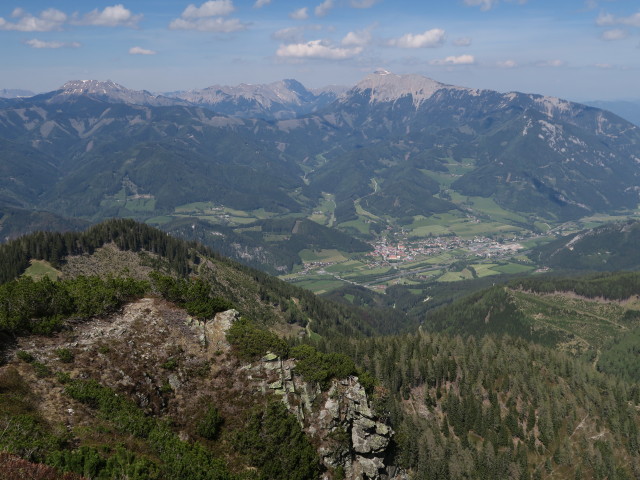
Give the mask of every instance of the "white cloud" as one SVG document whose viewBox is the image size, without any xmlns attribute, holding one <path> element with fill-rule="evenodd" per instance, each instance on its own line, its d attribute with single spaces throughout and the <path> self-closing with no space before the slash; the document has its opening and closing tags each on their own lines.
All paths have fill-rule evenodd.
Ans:
<svg viewBox="0 0 640 480">
<path fill-rule="evenodd" d="M 289 17 L 296 20 L 303 20 L 308 19 L 309 16 L 307 7 L 303 7 L 294 11 L 289 14 Z"/>
<path fill-rule="evenodd" d="M 594 65 L 597 66 L 595 67 L 602 69 L 610 69 L 614 68 L 612 64 L 606 63 L 599 63 Z"/>
<path fill-rule="evenodd" d="M 247 25 L 234 18 L 226 19 L 221 17 L 228 15 L 234 11 L 234 7 L 231 0 L 211 0 L 204 3 L 198 7 L 193 4 L 188 5 L 182 13 L 180 18 L 176 18 L 170 22 L 169 28 L 173 30 L 190 30 L 206 32 L 225 33 L 229 33 L 246 29 Z"/>
<path fill-rule="evenodd" d="M 436 47 L 440 46 L 444 42 L 445 32 L 443 29 L 434 29 L 428 30 L 420 34 L 406 34 L 399 38 L 390 40 L 389 45 L 401 48 L 413 48 Z"/>
<path fill-rule="evenodd" d="M 481 11 L 485 11 L 489 10 L 498 3 L 498 0 L 464 0 L 465 5 L 470 6 L 480 6 Z"/>
<path fill-rule="evenodd" d="M 601 35 L 601 39 L 607 41 L 612 41 L 621 40 L 626 38 L 630 35 L 626 30 L 620 29 L 611 29 L 609 30 L 605 30 Z"/>
<path fill-rule="evenodd" d="M 224 33 L 231 33 L 237 31 L 245 30 L 248 26 L 242 23 L 237 19 L 224 19 L 220 17 L 214 17 L 212 18 L 202 18 L 190 20 L 181 18 L 175 19 L 170 23 L 169 28 L 173 30 L 192 30 L 205 32 Z"/>
<path fill-rule="evenodd" d="M 464 0 L 464 4 L 468 6 L 474 7 L 475 6 L 479 6 L 482 11 L 487 11 L 491 9 L 499 3 L 499 0 Z M 527 3 L 527 0 L 504 0 L 509 3 L 514 3 L 523 4 Z"/>
<path fill-rule="evenodd" d="M 500 68 L 514 68 L 518 66 L 518 64 L 513 60 L 510 59 L 506 60 L 497 62 L 497 66 Z"/>
<path fill-rule="evenodd" d="M 261 8 L 261 7 L 269 5 L 271 2 L 271 0 L 256 0 L 255 5 L 254 3 L 254 8 Z"/>
<path fill-rule="evenodd" d="M 129 49 L 129 54 L 134 55 L 155 55 L 157 52 L 153 50 L 147 49 L 137 46 L 136 46 Z"/>
<path fill-rule="evenodd" d="M 324 0 L 322 3 L 317 6 L 316 7 L 314 11 L 315 15 L 321 17 L 326 15 L 334 6 L 334 1 L 332 0 Z"/>
<path fill-rule="evenodd" d="M 434 65 L 470 65 L 475 63 L 475 59 L 473 55 L 465 54 L 458 56 L 449 56 L 444 59 L 436 60 L 429 62 Z"/>
<path fill-rule="evenodd" d="M 371 43 L 372 37 L 370 30 L 364 30 L 360 31 L 356 31 L 348 32 L 346 36 L 342 39 L 341 44 L 344 46 L 358 46 L 363 47 Z"/>
<path fill-rule="evenodd" d="M 552 59 L 554 60 L 546 60 L 537 62 L 535 65 L 539 67 L 561 67 L 566 65 L 566 62 L 562 60 L 556 59 Z"/>
<path fill-rule="evenodd" d="M 187 19 L 193 19 L 228 15 L 234 11 L 234 7 L 231 0 L 211 0 L 204 3 L 199 7 L 196 7 L 193 3 L 187 6 L 181 15 L 182 18 Z"/>
<path fill-rule="evenodd" d="M 454 46 L 459 46 L 463 47 L 470 46 L 473 40 L 469 37 L 461 37 L 456 39 L 452 42 Z"/>
<path fill-rule="evenodd" d="M 351 58 L 362 52 L 362 47 L 344 48 L 328 45 L 321 40 L 315 40 L 304 43 L 281 45 L 275 54 L 280 57 L 307 58 L 314 58 L 340 60 Z"/>
<path fill-rule="evenodd" d="M 12 13 L 11 17 L 18 20 L 14 22 L 8 21 L 0 16 L 0 30 L 11 30 L 27 32 L 31 32 L 38 31 L 42 32 L 47 31 L 60 30 L 68 18 L 66 14 L 59 10 L 52 8 L 42 11 L 37 17 L 20 8 L 16 8 Z"/>
<path fill-rule="evenodd" d="M 622 25 L 640 28 L 640 11 L 627 17 L 616 17 L 611 14 L 601 13 L 596 20 L 596 24 L 599 26 L 607 26 Z"/>
<path fill-rule="evenodd" d="M 358 8 L 363 9 L 370 8 L 381 1 L 382 0 L 351 0 L 350 2 L 350 6 L 354 8 Z"/>
<path fill-rule="evenodd" d="M 96 9 L 80 17 L 77 13 L 74 14 L 72 23 L 78 25 L 88 25 L 94 26 L 117 27 L 121 26 L 130 27 L 136 27 L 138 23 L 142 18 L 142 14 L 135 15 L 121 4 L 106 7 L 101 11 Z"/>
<path fill-rule="evenodd" d="M 81 44 L 77 42 L 70 42 L 68 43 L 52 41 L 43 41 L 36 39 L 33 39 L 23 42 L 33 48 L 40 49 L 48 49 L 71 48 L 77 48 L 81 47 Z"/>
<path fill-rule="evenodd" d="M 609 13 L 601 13 L 596 20 L 596 25 L 603 27 L 610 27 L 616 25 L 625 25 L 629 27 L 636 27 L 640 28 L 640 11 L 626 17 L 617 17 Z"/>
</svg>

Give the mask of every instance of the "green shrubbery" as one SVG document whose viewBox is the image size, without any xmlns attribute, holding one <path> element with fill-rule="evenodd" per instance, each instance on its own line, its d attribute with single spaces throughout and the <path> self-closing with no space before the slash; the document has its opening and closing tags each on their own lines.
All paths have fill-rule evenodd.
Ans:
<svg viewBox="0 0 640 480">
<path fill-rule="evenodd" d="M 290 352 L 291 356 L 297 360 L 295 371 L 303 376 L 307 381 L 316 382 L 325 387 L 332 378 L 344 378 L 350 375 L 357 375 L 358 371 L 351 357 L 343 354 L 333 353 L 326 354 L 321 352 L 309 345 L 299 345 L 292 348 Z"/>
<path fill-rule="evenodd" d="M 262 410 L 255 411 L 251 416 L 246 426 L 236 437 L 235 444 L 239 451 L 246 457 L 250 464 L 259 468 L 259 480 L 277 479 L 282 480 L 293 480 L 316 479 L 319 474 L 319 460 L 315 451 L 302 430 L 296 418 L 288 412 L 285 406 L 280 401 L 272 401 Z"/>
<path fill-rule="evenodd" d="M 149 478 L 160 478 L 168 480 L 198 479 L 207 480 L 226 479 L 231 477 L 222 461 L 214 457 L 201 444 L 184 442 L 166 424 L 146 416 L 135 404 L 93 380 L 72 380 L 65 386 L 65 392 L 73 398 L 97 410 L 100 416 L 112 423 L 119 432 L 132 435 L 145 440 L 160 462 L 152 465 L 143 460 L 133 457 L 124 465 L 128 468 L 139 469 L 149 472 L 159 472 L 157 477 L 150 476 Z M 84 471 L 79 468 L 70 468 L 80 458 L 88 462 L 96 463 L 93 452 L 88 451 L 86 455 L 81 453 L 60 455 L 56 456 L 56 466 L 79 473 Z M 108 466 L 110 461 L 106 458 L 103 465 Z M 99 473 L 97 478 L 113 478 L 111 477 L 101 477 Z M 82 469 L 88 468 L 82 463 Z M 132 478 L 148 478 L 141 476 Z"/>
<path fill-rule="evenodd" d="M 211 285 L 205 281 L 199 278 L 185 279 L 178 279 L 155 272 L 151 272 L 150 276 L 154 290 L 167 300 L 177 304 L 185 308 L 189 314 L 197 318 L 204 319 L 209 319 L 214 317 L 216 313 L 228 310 L 234 307 L 231 303 L 221 298 L 217 297 L 211 295 Z"/>
<path fill-rule="evenodd" d="M 218 409 L 214 405 L 209 405 L 205 413 L 198 423 L 197 426 L 197 433 L 202 437 L 210 440 L 214 440 L 218 434 L 223 421 L 223 419 Z"/>
<path fill-rule="evenodd" d="M 66 363 L 71 363 L 75 360 L 75 355 L 70 349 L 66 348 L 60 348 L 55 351 L 56 354 L 61 362 Z"/>
<path fill-rule="evenodd" d="M 33 333 L 48 334 L 60 328 L 65 317 L 77 317 L 86 318 L 115 311 L 127 301 L 142 296 L 148 288 L 148 283 L 128 278 L 79 277 L 54 283 L 47 276 L 37 282 L 26 276 L 0 285 L 0 329 L 14 333 Z"/>
<path fill-rule="evenodd" d="M 232 325 L 227 333 L 227 339 L 234 349 L 237 355 L 241 358 L 248 361 L 256 360 L 264 355 L 269 351 L 281 357 L 286 358 L 289 354 L 289 346 L 285 341 L 272 332 L 259 327 L 253 322 L 245 318 L 241 318 Z"/>
</svg>

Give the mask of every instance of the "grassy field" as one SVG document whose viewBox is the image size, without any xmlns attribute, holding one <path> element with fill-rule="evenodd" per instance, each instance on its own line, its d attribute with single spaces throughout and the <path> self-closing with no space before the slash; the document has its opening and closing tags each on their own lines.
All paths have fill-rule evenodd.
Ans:
<svg viewBox="0 0 640 480">
<path fill-rule="evenodd" d="M 490 220 L 480 221 L 458 212 L 451 212 L 443 214 L 435 215 L 430 217 L 418 216 L 414 217 L 414 222 L 404 227 L 409 231 L 409 236 L 414 239 L 423 238 L 431 236 L 456 235 L 462 238 L 472 238 L 478 236 L 492 236 L 496 234 L 512 235 L 520 233 L 523 229 L 504 222 Z"/>
<path fill-rule="evenodd" d="M 335 222 L 334 212 L 336 207 L 335 198 L 334 194 L 323 193 L 323 196 L 318 205 L 314 210 L 312 214 L 307 217 L 311 220 L 322 225 L 332 227 Z"/>
<path fill-rule="evenodd" d="M 363 235 L 369 235 L 369 221 L 365 217 L 361 216 L 357 220 L 353 220 L 339 224 L 339 228 L 347 231 L 352 230 L 356 231 Z"/>
<path fill-rule="evenodd" d="M 460 272 L 448 272 L 438 278 L 438 282 L 455 282 L 463 280 L 469 280 L 473 278 L 472 271 L 465 269 Z"/>
<path fill-rule="evenodd" d="M 337 250 L 333 249 L 321 250 L 310 250 L 306 249 L 299 252 L 300 258 L 305 262 L 325 262 L 329 263 L 334 262 L 343 262 L 347 260 L 347 259 L 342 253 Z"/>
<path fill-rule="evenodd" d="M 345 282 L 339 280 L 330 275 L 310 275 L 303 278 L 304 279 L 289 281 L 297 286 L 310 290 L 317 294 L 326 293 L 345 285 Z"/>
<path fill-rule="evenodd" d="M 30 266 L 25 270 L 24 275 L 32 278 L 35 280 L 40 280 L 46 276 L 54 281 L 58 279 L 63 273 L 56 269 L 48 262 L 43 260 L 30 260 Z"/>
<path fill-rule="evenodd" d="M 528 273 L 534 271 L 535 267 L 531 265 L 524 265 L 516 263 L 509 263 L 505 265 L 499 265 L 492 269 L 496 271 L 496 272 L 506 274 L 513 274 Z"/>
</svg>

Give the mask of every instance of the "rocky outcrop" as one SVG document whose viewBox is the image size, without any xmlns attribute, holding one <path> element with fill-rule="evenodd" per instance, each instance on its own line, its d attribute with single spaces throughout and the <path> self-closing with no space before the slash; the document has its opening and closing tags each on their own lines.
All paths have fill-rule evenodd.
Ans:
<svg viewBox="0 0 640 480">
<path fill-rule="evenodd" d="M 230 346 L 226 339 L 226 333 L 235 320 L 239 318 L 239 313 L 236 309 L 231 309 L 226 311 L 217 313 L 214 319 L 209 321 L 202 321 L 188 316 L 187 323 L 198 335 L 200 344 L 208 350 L 212 352 L 225 352 L 229 350 Z"/>
<path fill-rule="evenodd" d="M 317 447 L 322 462 L 326 468 L 324 479 L 341 478 L 357 480 L 379 480 L 404 477 L 389 468 L 389 448 L 393 432 L 391 428 L 379 419 L 373 411 L 364 388 L 355 376 L 333 380 L 325 392 L 316 384 L 309 383 L 295 373 L 296 359 L 282 359 L 271 352 L 257 362 L 243 366 L 238 376 L 246 377 L 256 390 L 263 394 L 270 393 L 280 397 L 291 413 L 295 415 L 303 428 Z M 226 340 L 226 332 L 240 315 L 234 309 L 216 314 L 215 319 L 205 322 L 190 318 L 186 322 L 198 336 L 201 346 L 209 352 L 229 352 L 230 346 Z"/>
<path fill-rule="evenodd" d="M 390 474 L 388 467 L 389 446 L 393 432 L 389 426 L 379 420 L 371 408 L 366 392 L 355 376 L 342 379 L 334 379 L 327 391 L 322 391 L 319 386 L 308 383 L 294 371 L 295 359 L 283 360 L 272 354 L 267 354 L 259 363 L 245 366 L 247 373 L 256 383 L 259 390 L 263 392 L 271 391 L 276 395 L 280 396 L 289 409 L 298 419 L 303 428 L 317 446 L 322 462 L 327 469 L 324 478 L 328 479 L 335 478 L 340 470 L 346 479 L 378 479 L 401 478 Z"/>
</svg>

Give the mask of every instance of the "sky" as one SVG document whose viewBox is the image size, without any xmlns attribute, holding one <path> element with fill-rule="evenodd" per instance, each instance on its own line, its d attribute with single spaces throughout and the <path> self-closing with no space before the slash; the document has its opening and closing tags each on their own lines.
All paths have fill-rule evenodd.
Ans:
<svg viewBox="0 0 640 480">
<path fill-rule="evenodd" d="M 38 93 L 57 89 L 67 81 L 78 79 L 111 80 L 131 89 L 159 92 L 205 88 L 214 85 L 261 84 L 292 77 L 311 89 L 329 85 L 353 85 L 379 67 L 398 74 L 418 73 L 444 83 L 468 87 L 544 94 L 578 101 L 640 99 L 640 0 L 214 0 L 193 2 L 178 0 L 3 0 L 0 5 L 0 88 L 27 89 Z"/>
</svg>

